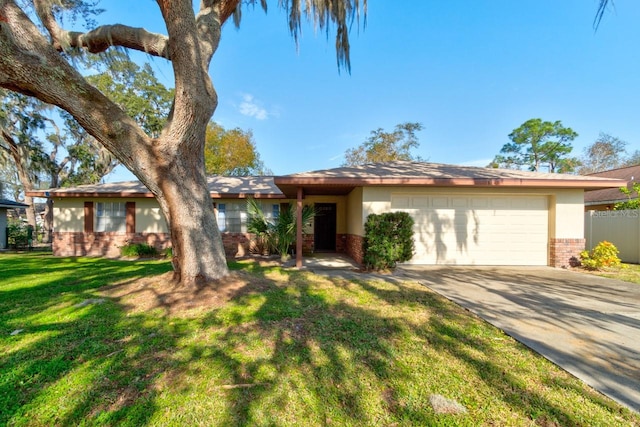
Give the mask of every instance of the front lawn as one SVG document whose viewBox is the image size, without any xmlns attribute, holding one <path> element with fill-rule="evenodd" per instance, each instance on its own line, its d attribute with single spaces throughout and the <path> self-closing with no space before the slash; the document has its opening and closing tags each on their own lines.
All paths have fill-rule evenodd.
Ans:
<svg viewBox="0 0 640 427">
<path fill-rule="evenodd" d="M 386 281 L 330 279 L 312 273 L 250 263 L 232 263 L 233 275 L 214 289 L 172 291 L 166 280 L 170 266 L 166 261 L 131 261 L 0 254 L 0 425 L 268 425 L 272 426 L 341 425 L 480 425 L 605 426 L 640 425 L 640 417 L 606 398 L 509 337 L 417 283 L 392 284 Z M 465 406 L 465 413 L 437 414 L 429 400 L 437 394 Z"/>
<path fill-rule="evenodd" d="M 623 264 L 623 268 L 607 269 L 608 270 L 590 272 L 590 273 L 598 275 L 605 277 L 616 279 L 633 283 L 640 284 L 640 265 L 636 264 Z"/>
</svg>

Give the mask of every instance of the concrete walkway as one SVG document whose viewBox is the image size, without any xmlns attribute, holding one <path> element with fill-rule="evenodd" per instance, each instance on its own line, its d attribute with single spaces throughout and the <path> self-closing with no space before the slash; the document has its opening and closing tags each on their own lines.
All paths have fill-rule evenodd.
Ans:
<svg viewBox="0 0 640 427">
<path fill-rule="evenodd" d="M 565 270 L 543 267 L 428 267 L 402 266 L 394 275 L 396 279 L 402 277 L 416 280 L 481 317 L 609 397 L 640 413 L 640 285 Z"/>
</svg>

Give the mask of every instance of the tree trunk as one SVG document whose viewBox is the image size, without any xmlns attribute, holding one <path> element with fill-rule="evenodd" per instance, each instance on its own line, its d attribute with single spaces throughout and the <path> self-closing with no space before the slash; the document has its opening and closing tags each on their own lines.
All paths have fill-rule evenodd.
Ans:
<svg viewBox="0 0 640 427">
<path fill-rule="evenodd" d="M 51 244 L 53 240 L 52 230 L 53 231 L 53 198 L 47 198 L 44 214 L 43 223 L 43 243 Z"/>
<path fill-rule="evenodd" d="M 92 46 L 104 45 L 106 50 L 117 37 L 118 29 L 132 31 L 145 41 L 151 38 L 153 43 L 140 42 L 137 50 L 146 51 L 153 44 L 162 57 L 170 58 L 175 74 L 175 94 L 174 105 L 164 128 L 158 138 L 150 138 L 124 111 L 91 85 L 61 56 L 29 18 L 14 2 L 0 1 L 0 87 L 36 97 L 47 103 L 58 106 L 70 113 L 87 132 L 93 136 L 123 164 L 139 178 L 156 197 L 169 227 L 173 248 L 174 279 L 183 286 L 197 286 L 228 275 L 225 255 L 204 173 L 203 151 L 206 126 L 217 105 L 217 96 L 208 74 L 209 64 L 219 42 L 221 27 L 228 14 L 221 19 L 221 5 L 229 5 L 231 12 L 239 0 L 201 2 L 202 10 L 195 16 L 191 0 L 158 1 L 167 28 L 168 37 L 122 26 L 112 27 L 99 42 L 101 31 L 93 32 Z M 40 2 L 37 11 L 52 37 L 69 41 L 57 26 L 48 2 Z M 138 37 L 127 41 L 126 47 L 137 43 Z"/>
<path fill-rule="evenodd" d="M 43 243 L 52 243 L 53 239 L 52 233 L 53 229 L 53 198 L 47 198 L 44 214 L 43 223 Z M 50 176 L 50 188 L 58 188 L 59 184 L 58 175 L 59 171 L 51 171 Z"/>
<path fill-rule="evenodd" d="M 177 157 L 166 177 L 161 183 L 161 191 L 156 197 L 169 224 L 172 247 L 172 262 L 174 270 L 174 281 L 188 287 L 199 287 L 208 282 L 227 276 L 228 270 L 224 249 L 214 213 L 212 201 L 202 169 L 194 168 L 193 162 L 202 161 L 197 158 L 183 156 Z"/>
</svg>

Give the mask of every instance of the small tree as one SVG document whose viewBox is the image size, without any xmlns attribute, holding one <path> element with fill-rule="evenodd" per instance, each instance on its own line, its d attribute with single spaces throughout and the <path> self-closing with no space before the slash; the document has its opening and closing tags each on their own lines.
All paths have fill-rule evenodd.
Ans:
<svg viewBox="0 0 640 427">
<path fill-rule="evenodd" d="M 268 173 L 264 166 L 256 147 L 251 130 L 245 131 L 239 128 L 228 130 L 213 121 L 207 126 L 204 151 L 206 173 L 210 174 L 232 176 L 265 175 Z"/>
<path fill-rule="evenodd" d="M 520 169 L 525 167 L 532 171 L 540 172 L 544 166 L 550 172 L 557 172 L 564 173 L 573 171 L 580 163 L 578 159 L 569 156 L 572 150 L 570 142 L 579 135 L 570 128 L 564 127 L 560 121 L 550 122 L 538 118 L 528 120 L 519 127 L 513 130 L 509 137 L 512 142 L 504 145 L 499 153 L 489 166 L 513 169 Z"/>
<path fill-rule="evenodd" d="M 382 270 L 395 267 L 398 262 L 405 262 L 412 258 L 414 251 L 413 228 L 414 221 L 407 212 L 390 212 L 392 213 L 374 214 L 369 215 L 365 224 L 364 257 L 365 268 L 377 270 Z"/>
<path fill-rule="evenodd" d="M 614 205 L 614 210 L 623 210 L 640 209 L 640 183 L 636 182 L 632 184 L 632 190 L 627 187 L 622 187 L 619 189 L 621 193 L 625 194 L 627 197 L 629 199 L 623 202 L 619 202 Z M 635 193 L 635 198 L 632 199 L 634 191 Z"/>
<path fill-rule="evenodd" d="M 415 133 L 423 128 L 422 124 L 418 123 L 405 122 L 396 126 L 393 132 L 385 132 L 382 128 L 372 131 L 370 137 L 362 144 L 356 148 L 348 149 L 345 154 L 345 159 L 344 166 L 354 166 L 368 163 L 383 162 L 402 160 L 420 160 L 420 157 L 412 154 L 411 150 L 417 148 L 419 145 L 418 139 Z"/>
<path fill-rule="evenodd" d="M 626 153 L 627 142 L 605 133 L 600 133 L 598 139 L 592 144 L 584 149 L 584 153 L 581 159 L 581 165 L 577 170 L 578 174 L 584 175 L 614 169 L 622 166 L 627 162 Z"/>
</svg>

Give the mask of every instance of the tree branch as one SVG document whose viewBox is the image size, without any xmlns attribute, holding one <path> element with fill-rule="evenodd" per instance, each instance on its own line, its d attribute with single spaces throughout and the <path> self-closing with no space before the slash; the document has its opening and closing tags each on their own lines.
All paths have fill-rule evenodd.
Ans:
<svg viewBox="0 0 640 427">
<path fill-rule="evenodd" d="M 152 33 L 142 28 L 131 27 L 119 24 L 107 25 L 99 27 L 86 33 L 63 31 L 59 46 L 54 46 L 59 50 L 66 45 L 71 47 L 87 49 L 91 53 L 98 53 L 106 51 L 109 48 L 115 46 L 123 47 L 144 52 L 153 56 L 160 57 L 171 60 L 168 49 L 169 40 L 166 36 L 156 33 Z"/>
<path fill-rule="evenodd" d="M 151 55 L 169 59 L 168 48 L 169 38 L 163 35 L 149 32 L 143 28 L 131 27 L 119 24 L 102 26 L 85 33 L 65 30 L 59 26 L 54 16 L 50 0 L 34 0 L 36 13 L 51 37 L 54 48 L 59 51 L 69 48 L 83 48 L 92 53 L 101 53 L 114 46 L 118 46 L 145 52 Z"/>
</svg>

